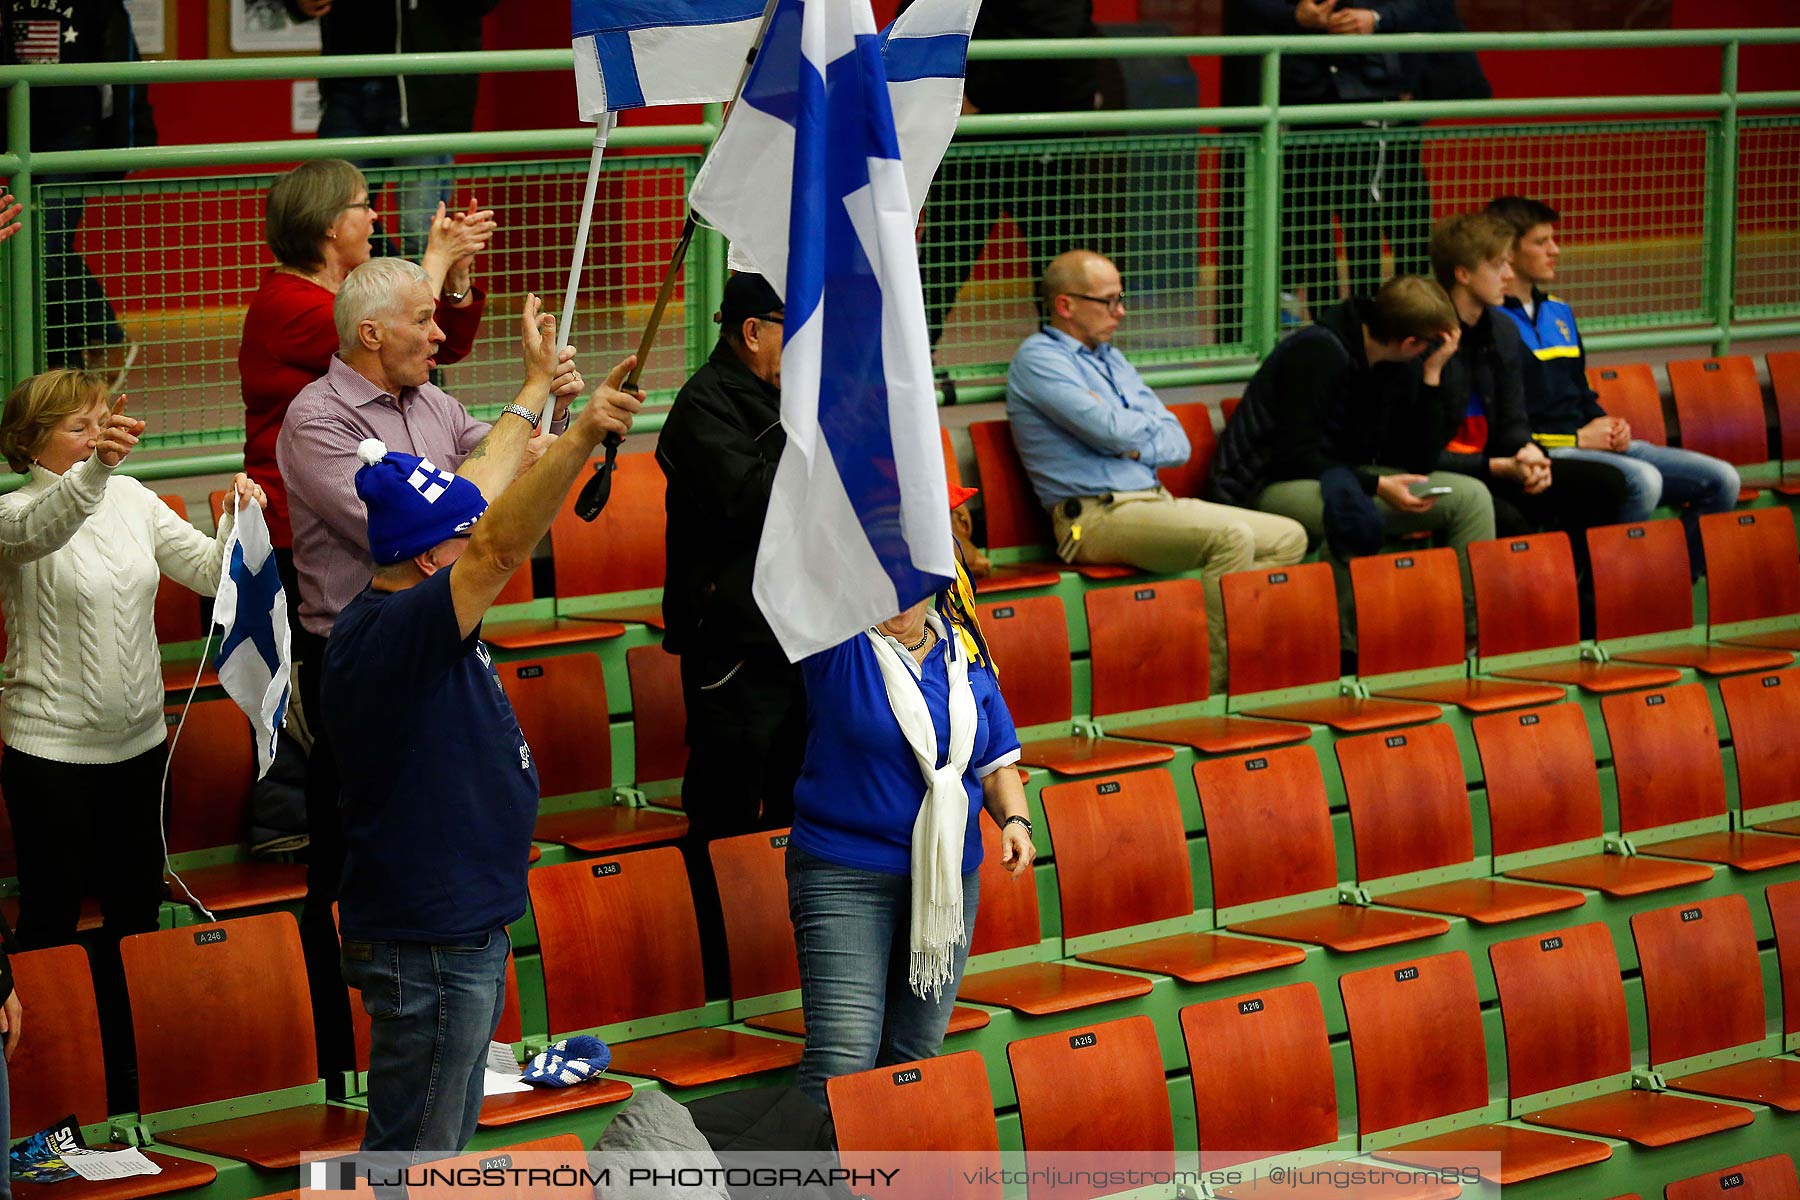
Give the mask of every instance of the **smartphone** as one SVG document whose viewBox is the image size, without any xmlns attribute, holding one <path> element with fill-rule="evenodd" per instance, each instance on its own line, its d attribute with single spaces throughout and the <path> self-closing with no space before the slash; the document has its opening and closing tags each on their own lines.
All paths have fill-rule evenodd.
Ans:
<svg viewBox="0 0 1800 1200">
<path fill-rule="evenodd" d="M 1433 486 L 1427 483 L 1416 483 L 1408 486 L 1413 496 L 1423 498 L 1452 494 L 1453 488 L 1446 486 Z"/>
</svg>

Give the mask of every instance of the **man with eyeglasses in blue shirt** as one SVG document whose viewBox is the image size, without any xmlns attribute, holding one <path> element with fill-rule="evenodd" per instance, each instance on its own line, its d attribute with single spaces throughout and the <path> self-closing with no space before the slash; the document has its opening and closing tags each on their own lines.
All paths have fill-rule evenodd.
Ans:
<svg viewBox="0 0 1800 1200">
<path fill-rule="evenodd" d="M 1013 438 L 1037 497 L 1051 515 L 1059 555 L 1064 562 L 1126 564 L 1163 575 L 1198 570 L 1206 586 L 1213 688 L 1225 683 L 1224 627 L 1217 578 L 1232 571 L 1293 565 L 1303 559 L 1308 541 L 1302 525 L 1287 517 L 1172 495 L 1158 481 L 1156 470 L 1185 463 L 1192 449 L 1180 424 L 1111 341 L 1126 312 L 1126 294 L 1116 265 L 1095 252 L 1077 249 L 1060 254 L 1045 270 L 1040 291 L 1046 323 L 1016 350 L 1008 372 L 1006 406 Z"/>
</svg>

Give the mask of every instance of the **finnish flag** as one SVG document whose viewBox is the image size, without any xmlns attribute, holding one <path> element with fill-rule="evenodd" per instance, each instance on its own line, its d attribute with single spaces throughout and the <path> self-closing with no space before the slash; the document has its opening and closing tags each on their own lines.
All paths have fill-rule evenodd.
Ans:
<svg viewBox="0 0 1800 1200">
<path fill-rule="evenodd" d="M 571 31 L 580 118 L 595 123 L 606 113 L 629 108 L 671 104 L 719 102 L 731 99 L 764 11 L 764 0 L 571 0 Z"/>
<path fill-rule="evenodd" d="M 225 630 L 214 660 L 222 687 L 249 717 L 257 750 L 259 780 L 266 774 L 275 754 L 277 733 L 283 722 L 289 698 L 291 653 L 287 603 L 272 551 L 269 531 L 262 511 L 254 502 L 237 507 L 233 529 L 227 541 L 221 578 L 215 598 L 214 619 Z"/>
<path fill-rule="evenodd" d="M 741 97 L 690 194 L 690 201 L 785 298 L 781 419 L 788 439 L 777 473 L 757 559 L 753 593 L 790 660 L 837 644 L 947 585 L 955 570 L 914 230 L 917 211 L 960 107 L 960 53 L 953 88 L 929 82 L 945 77 L 914 69 L 909 83 L 928 82 L 942 141 L 903 151 L 880 38 L 867 0 L 776 0 L 771 22 Z M 907 19 L 959 8 L 972 22 L 973 4 L 915 3 Z M 945 42 L 917 61 L 943 66 Z M 890 47 L 905 31 L 898 21 L 886 40 Z"/>
</svg>

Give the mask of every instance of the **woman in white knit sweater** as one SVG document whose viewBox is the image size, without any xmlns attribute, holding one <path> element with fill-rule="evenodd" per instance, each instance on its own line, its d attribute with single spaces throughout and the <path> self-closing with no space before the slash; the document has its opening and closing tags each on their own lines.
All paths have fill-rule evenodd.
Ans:
<svg viewBox="0 0 1800 1200">
<path fill-rule="evenodd" d="M 125 414 L 123 397 L 109 410 L 104 377 L 75 370 L 53 370 L 15 386 L 0 417 L 0 455 L 29 481 L 0 500 L 0 603 L 8 637 L 5 687 L 0 696 L 0 780 L 17 848 L 20 889 L 19 941 L 28 949 L 73 941 L 85 884 L 94 881 L 105 921 L 94 973 L 103 992 L 117 989 L 117 940 L 125 935 L 155 929 L 162 892 L 161 784 L 166 758 L 162 676 L 152 611 L 162 573 L 205 596 L 215 593 L 232 512 L 228 506 L 215 539 L 205 536 L 162 503 L 148 487 L 115 471 L 137 442 L 145 423 Z M 240 502 L 264 503 L 261 489 L 241 473 L 233 480 Z"/>
</svg>

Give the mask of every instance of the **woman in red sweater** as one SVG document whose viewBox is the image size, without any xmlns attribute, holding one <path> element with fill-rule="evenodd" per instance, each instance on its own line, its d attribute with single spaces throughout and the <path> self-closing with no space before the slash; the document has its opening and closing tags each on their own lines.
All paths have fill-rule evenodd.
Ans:
<svg viewBox="0 0 1800 1200">
<path fill-rule="evenodd" d="M 365 178 L 355 166 L 341 159 L 303 163 L 274 181 L 266 201 L 266 241 L 280 264 L 266 275 L 246 314 L 238 361 L 246 415 L 245 470 L 269 496 L 266 514 L 279 571 L 292 607 L 298 603 L 298 589 L 293 570 L 287 496 L 276 464 L 276 441 L 290 403 L 303 388 L 325 374 L 339 341 L 332 316 L 336 291 L 349 272 L 369 259 L 375 213 Z M 473 258 L 487 243 L 496 227 L 491 210 L 446 214 L 440 203 L 422 264 L 438 291 L 437 321 L 447 337 L 436 357 L 441 364 L 455 363 L 471 351 L 486 297 L 469 279 Z"/>
</svg>

